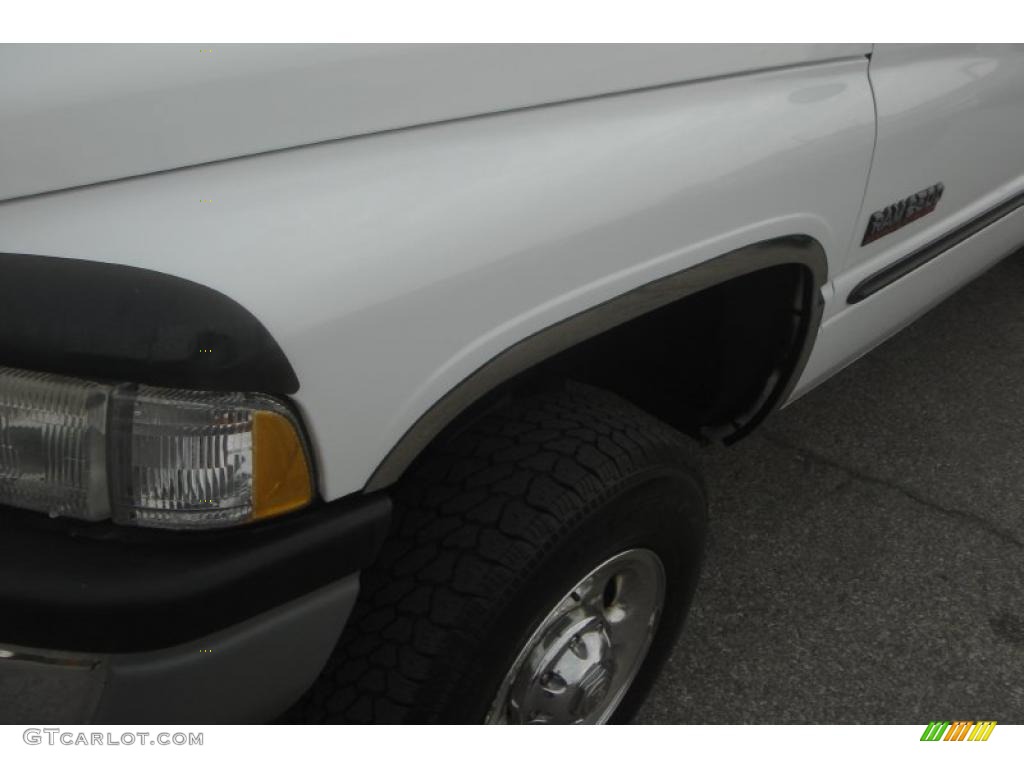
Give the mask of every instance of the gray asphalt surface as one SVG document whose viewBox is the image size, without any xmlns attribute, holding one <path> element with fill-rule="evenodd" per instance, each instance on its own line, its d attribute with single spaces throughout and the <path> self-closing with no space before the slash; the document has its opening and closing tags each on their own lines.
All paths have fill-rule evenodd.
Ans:
<svg viewBox="0 0 1024 768">
<path fill-rule="evenodd" d="M 710 543 L 704 574 L 685 631 L 637 723 L 924 723 L 939 719 L 987 719 L 1024 724 L 1024 253 L 997 266 L 878 349 L 774 417 L 742 444 L 708 454 L 706 468 L 712 502 Z"/>
</svg>

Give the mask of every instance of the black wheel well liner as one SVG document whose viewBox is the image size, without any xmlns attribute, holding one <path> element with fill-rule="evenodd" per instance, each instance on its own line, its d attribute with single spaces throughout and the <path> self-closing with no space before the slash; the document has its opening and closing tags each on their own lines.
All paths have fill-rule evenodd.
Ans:
<svg viewBox="0 0 1024 768">
<path fill-rule="evenodd" d="M 823 304 L 821 289 L 828 280 L 828 262 L 822 245 L 807 235 L 790 235 L 748 245 L 639 287 L 568 318 L 517 342 L 481 366 L 435 403 L 407 431 L 373 473 L 364 490 L 369 493 L 392 485 L 434 439 L 466 422 L 520 385 L 555 375 L 577 378 L 612 390 L 698 438 L 732 443 L 746 435 L 778 404 L 785 401 L 804 368 L 820 324 Z M 658 400 L 665 400 L 665 394 L 639 394 L 613 374 L 628 369 L 620 364 L 602 366 L 594 361 L 607 360 L 607 350 L 637 349 L 632 342 L 648 333 L 644 326 L 675 315 L 673 328 L 703 303 L 718 305 L 716 333 L 722 338 L 739 339 L 738 346 L 725 348 L 716 368 L 717 381 L 727 383 L 730 396 L 709 400 L 700 423 L 686 423 L 693 413 L 670 415 L 659 413 Z M 744 379 L 743 358 L 760 349 L 758 331 L 771 328 L 775 344 L 751 366 L 757 375 Z M 735 304 L 754 300 L 764 296 L 773 321 L 765 324 L 759 311 L 736 316 Z M 690 336 L 705 347 L 717 337 L 698 332 Z"/>
</svg>

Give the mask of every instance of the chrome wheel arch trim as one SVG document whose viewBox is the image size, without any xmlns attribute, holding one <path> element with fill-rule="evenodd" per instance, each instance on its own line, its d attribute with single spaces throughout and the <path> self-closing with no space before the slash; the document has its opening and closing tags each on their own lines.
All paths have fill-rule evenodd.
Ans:
<svg viewBox="0 0 1024 768">
<path fill-rule="evenodd" d="M 821 319 L 824 304 L 821 289 L 829 280 L 828 259 L 820 242 L 808 235 L 790 235 L 751 244 L 646 284 L 569 317 L 521 340 L 499 353 L 460 382 L 417 419 L 376 468 L 364 488 L 365 493 L 381 490 L 396 482 L 427 445 L 462 413 L 491 391 L 538 364 L 592 337 L 678 300 L 738 277 L 772 267 L 791 264 L 805 267 L 812 278 L 804 300 L 807 304 L 800 340 L 788 370 L 771 381 L 762 396 L 736 429 L 708 430 L 707 437 L 729 443 L 747 434 L 775 405 L 786 401 L 809 358 Z"/>
</svg>

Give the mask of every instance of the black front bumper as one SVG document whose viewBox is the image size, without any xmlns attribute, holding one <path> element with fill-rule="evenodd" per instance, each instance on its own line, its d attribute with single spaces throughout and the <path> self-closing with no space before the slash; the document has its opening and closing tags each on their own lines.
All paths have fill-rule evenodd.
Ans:
<svg viewBox="0 0 1024 768">
<path fill-rule="evenodd" d="M 0 643 L 34 648 L 101 653 L 132 653 L 163 648 L 206 636 L 284 604 L 361 570 L 375 558 L 390 525 L 390 500 L 383 495 L 337 501 L 265 523 L 212 532 L 173 532 L 140 530 L 107 524 L 79 524 L 0 506 Z"/>
</svg>

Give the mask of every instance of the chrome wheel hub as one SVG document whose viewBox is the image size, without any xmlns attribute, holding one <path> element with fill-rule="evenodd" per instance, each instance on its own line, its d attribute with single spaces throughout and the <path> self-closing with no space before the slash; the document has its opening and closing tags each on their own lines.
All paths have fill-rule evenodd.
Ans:
<svg viewBox="0 0 1024 768">
<path fill-rule="evenodd" d="M 610 718 L 642 664 L 656 630 L 664 600 L 665 584 L 664 568 L 656 553 L 646 549 L 632 549 L 616 555 L 592 570 L 569 591 L 544 618 L 523 647 L 505 677 L 486 719 L 487 723 L 603 723 Z"/>
</svg>

